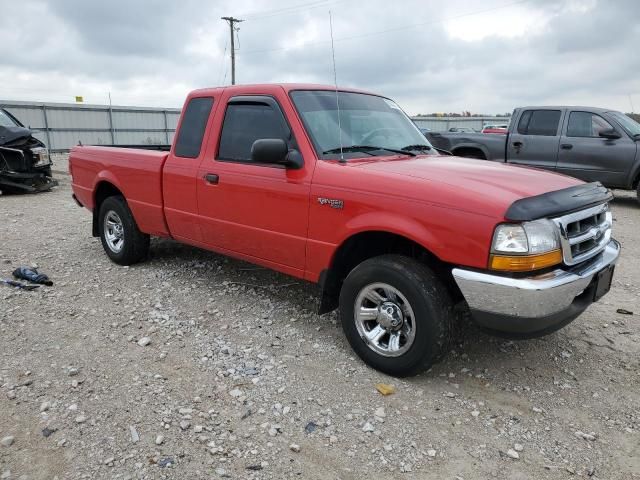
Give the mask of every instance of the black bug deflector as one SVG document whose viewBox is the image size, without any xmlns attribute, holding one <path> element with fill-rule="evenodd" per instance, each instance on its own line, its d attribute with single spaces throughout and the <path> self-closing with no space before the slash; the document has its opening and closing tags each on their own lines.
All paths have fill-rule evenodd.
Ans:
<svg viewBox="0 0 640 480">
<path fill-rule="evenodd" d="M 593 182 L 526 198 L 515 201 L 506 212 L 505 218 L 510 221 L 528 221 L 570 213 L 613 200 L 613 193 L 599 182 Z"/>
</svg>

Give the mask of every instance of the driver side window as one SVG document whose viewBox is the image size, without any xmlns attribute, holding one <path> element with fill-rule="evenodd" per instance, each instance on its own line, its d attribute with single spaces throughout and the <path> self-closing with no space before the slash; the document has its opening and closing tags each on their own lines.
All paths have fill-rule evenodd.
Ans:
<svg viewBox="0 0 640 480">
<path fill-rule="evenodd" d="M 251 149 L 254 142 L 259 139 L 270 139 L 279 138 L 288 143 L 288 134 L 284 127 L 285 121 L 281 113 L 268 104 L 244 102 L 242 103 L 229 103 L 226 110 L 220 140 L 217 159 L 222 160 L 252 163 L 251 154 Z"/>
<path fill-rule="evenodd" d="M 576 112 L 578 111 L 570 113 L 567 129 L 567 137 L 599 137 L 600 132 L 614 128 L 605 120 L 601 116 L 587 112 Z"/>
</svg>

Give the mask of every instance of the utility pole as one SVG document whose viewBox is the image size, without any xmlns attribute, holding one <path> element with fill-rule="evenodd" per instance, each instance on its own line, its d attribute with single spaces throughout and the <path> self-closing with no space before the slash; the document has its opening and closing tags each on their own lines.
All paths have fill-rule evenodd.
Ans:
<svg viewBox="0 0 640 480">
<path fill-rule="evenodd" d="M 235 85 L 235 50 L 234 31 L 238 30 L 234 25 L 235 23 L 239 23 L 243 21 L 243 20 L 232 17 L 222 17 L 220 18 L 228 22 L 230 29 L 230 43 L 231 49 L 230 47 L 231 59 L 231 73 L 232 85 Z"/>
</svg>

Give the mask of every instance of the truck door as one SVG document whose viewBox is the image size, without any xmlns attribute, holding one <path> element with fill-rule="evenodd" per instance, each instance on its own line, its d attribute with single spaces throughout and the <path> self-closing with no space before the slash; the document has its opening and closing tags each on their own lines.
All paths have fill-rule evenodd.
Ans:
<svg viewBox="0 0 640 480">
<path fill-rule="evenodd" d="M 217 116 L 215 134 L 218 138 L 212 140 L 211 156 L 202 162 L 199 170 L 198 197 L 200 220 L 204 242 L 213 249 L 227 252 L 290 274 L 301 276 L 305 266 L 305 255 L 308 221 L 310 182 L 314 164 L 308 162 L 300 169 L 289 169 L 281 165 L 252 163 L 251 148 L 257 139 L 278 138 L 284 139 L 290 150 L 298 149 L 297 142 L 277 100 L 271 96 L 242 95 L 229 98 L 225 109 L 220 108 Z"/>
<path fill-rule="evenodd" d="M 559 129 L 563 113 L 561 109 L 526 109 L 521 111 L 520 116 L 507 138 L 506 153 L 506 159 L 508 163 L 526 165 L 555 171 L 558 155 L 558 148 L 560 141 L 560 134 Z"/>
<path fill-rule="evenodd" d="M 626 187 L 628 182 L 628 172 L 634 161 L 636 152 L 636 142 L 629 138 L 625 132 L 618 128 L 614 128 L 603 116 L 590 112 L 576 110 L 569 113 L 560 143 L 557 170 L 562 173 L 579 178 L 585 181 L 599 181 L 609 187 Z M 608 131 L 619 134 L 619 138 L 602 138 L 599 133 Z"/>
<path fill-rule="evenodd" d="M 174 145 L 164 165 L 162 188 L 165 219 L 170 232 L 173 237 L 187 242 L 200 242 L 202 237 L 198 220 L 197 195 L 197 176 L 199 166 L 204 155 L 203 140 L 209 121 L 214 101 L 213 97 L 193 97 L 188 100 L 183 112 Z"/>
</svg>

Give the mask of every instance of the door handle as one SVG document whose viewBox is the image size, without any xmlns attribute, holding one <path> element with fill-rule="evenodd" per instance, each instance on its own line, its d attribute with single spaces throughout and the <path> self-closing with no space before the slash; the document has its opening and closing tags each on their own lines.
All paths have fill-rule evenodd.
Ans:
<svg viewBox="0 0 640 480">
<path fill-rule="evenodd" d="M 519 154 L 520 150 L 523 146 L 523 143 L 519 141 L 515 141 L 517 142 L 513 142 L 512 145 L 514 147 L 516 155 L 517 154 Z"/>
<path fill-rule="evenodd" d="M 571 144 L 562 144 L 559 146 L 563 149 L 569 150 L 573 148 L 573 145 Z"/>
<path fill-rule="evenodd" d="M 218 184 L 219 180 L 219 176 L 216 174 L 212 174 L 211 173 L 204 175 L 204 177 L 203 177 L 206 182 L 210 184 Z"/>
</svg>

